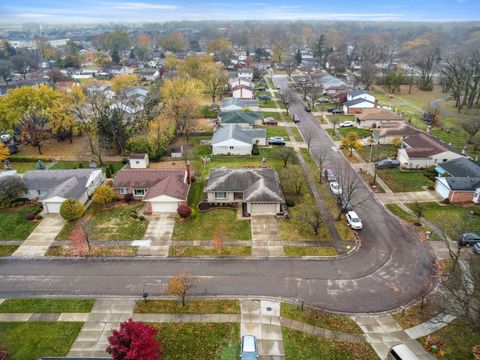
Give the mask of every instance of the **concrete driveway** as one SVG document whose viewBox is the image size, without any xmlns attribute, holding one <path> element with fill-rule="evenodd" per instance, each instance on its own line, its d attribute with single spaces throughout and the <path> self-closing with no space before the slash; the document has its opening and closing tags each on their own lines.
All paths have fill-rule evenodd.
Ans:
<svg viewBox="0 0 480 360">
<path fill-rule="evenodd" d="M 151 242 L 150 246 L 141 247 L 137 252 L 138 255 L 149 256 L 168 256 L 168 252 L 175 224 L 175 213 L 162 213 L 160 214 L 152 215 L 145 233 L 144 238 L 146 240 L 150 240 Z"/>
<path fill-rule="evenodd" d="M 61 231 L 66 222 L 59 214 L 46 214 L 40 223 L 22 244 L 12 255 L 13 256 L 21 257 L 30 256 L 43 256 L 50 246 L 59 232 Z"/>
<path fill-rule="evenodd" d="M 281 242 L 277 219 L 273 216 L 268 216 L 252 215 L 251 221 L 252 239 L 252 256 L 283 256 L 284 254 L 282 240 Z"/>
</svg>

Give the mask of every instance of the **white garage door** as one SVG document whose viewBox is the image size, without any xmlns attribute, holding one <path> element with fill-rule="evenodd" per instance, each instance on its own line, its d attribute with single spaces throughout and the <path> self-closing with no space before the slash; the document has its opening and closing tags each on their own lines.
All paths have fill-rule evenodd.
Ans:
<svg viewBox="0 0 480 360">
<path fill-rule="evenodd" d="M 251 203 L 251 213 L 254 214 L 276 214 L 277 212 L 277 205 L 275 204 L 255 203 Z"/>
<path fill-rule="evenodd" d="M 49 203 L 45 202 L 43 204 L 44 208 L 47 213 L 59 213 L 60 211 L 60 207 L 62 203 L 48 202 Z"/>
<path fill-rule="evenodd" d="M 435 191 L 441 195 L 444 199 L 448 198 L 449 194 L 449 189 L 441 182 L 437 180 L 435 186 Z"/>
<path fill-rule="evenodd" d="M 156 213 L 165 212 L 176 212 L 178 207 L 178 203 L 176 202 L 164 203 L 166 202 L 158 203 L 152 202 L 152 212 Z"/>
</svg>

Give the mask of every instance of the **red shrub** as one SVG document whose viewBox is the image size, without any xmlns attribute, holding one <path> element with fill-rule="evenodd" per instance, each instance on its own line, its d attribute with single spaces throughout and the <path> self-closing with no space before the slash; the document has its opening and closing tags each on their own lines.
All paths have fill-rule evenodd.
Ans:
<svg viewBox="0 0 480 360">
<path fill-rule="evenodd" d="M 160 344 L 156 342 L 155 337 L 158 331 L 157 329 L 141 322 L 135 322 L 130 319 L 129 320 L 120 324 L 120 330 L 114 330 L 112 335 L 108 338 L 109 345 L 106 351 L 112 356 L 112 360 L 162 360 Z"/>
<path fill-rule="evenodd" d="M 31 221 L 35 220 L 36 216 L 36 214 L 31 213 L 27 213 L 29 214 L 26 214 L 25 219 L 29 221 Z"/>
<path fill-rule="evenodd" d="M 192 209 L 185 203 L 183 203 L 179 205 L 177 211 L 178 215 L 183 218 L 186 218 L 190 216 L 192 212 Z"/>
</svg>

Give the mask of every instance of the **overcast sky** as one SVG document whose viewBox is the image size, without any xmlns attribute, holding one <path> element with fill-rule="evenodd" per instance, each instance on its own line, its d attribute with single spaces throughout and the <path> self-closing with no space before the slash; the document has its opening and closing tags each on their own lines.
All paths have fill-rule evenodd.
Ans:
<svg viewBox="0 0 480 360">
<path fill-rule="evenodd" d="M 187 0 L 179 1 L 166 0 L 162 1 L 128 1 L 84 0 L 69 1 L 65 0 L 0 0 L 0 22 L 138 22 L 160 22 L 174 20 L 293 20 L 303 19 L 308 20 L 326 19 L 335 20 L 417 21 L 480 20 L 480 0 L 344 0 L 338 1 L 326 0 L 254 0 L 250 1 L 216 0 L 205 2 Z"/>
</svg>

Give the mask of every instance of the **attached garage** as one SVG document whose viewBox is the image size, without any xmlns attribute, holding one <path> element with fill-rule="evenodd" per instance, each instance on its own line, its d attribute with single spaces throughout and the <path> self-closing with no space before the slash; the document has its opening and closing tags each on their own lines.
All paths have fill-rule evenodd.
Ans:
<svg viewBox="0 0 480 360">
<path fill-rule="evenodd" d="M 153 213 L 172 212 L 176 212 L 178 207 L 178 202 L 151 202 L 151 206 L 152 210 Z"/>
<path fill-rule="evenodd" d="M 48 213 L 60 213 L 60 208 L 63 201 L 59 202 L 51 202 L 43 201 L 42 204 L 44 208 L 44 210 Z"/>
<path fill-rule="evenodd" d="M 442 177 L 440 177 L 436 179 L 435 186 L 435 191 L 444 199 L 448 198 L 451 190 L 447 183 L 446 178 Z"/>
<path fill-rule="evenodd" d="M 279 204 L 271 203 L 251 203 L 250 206 L 249 213 L 254 214 L 276 214 L 280 211 L 278 211 Z"/>
</svg>

